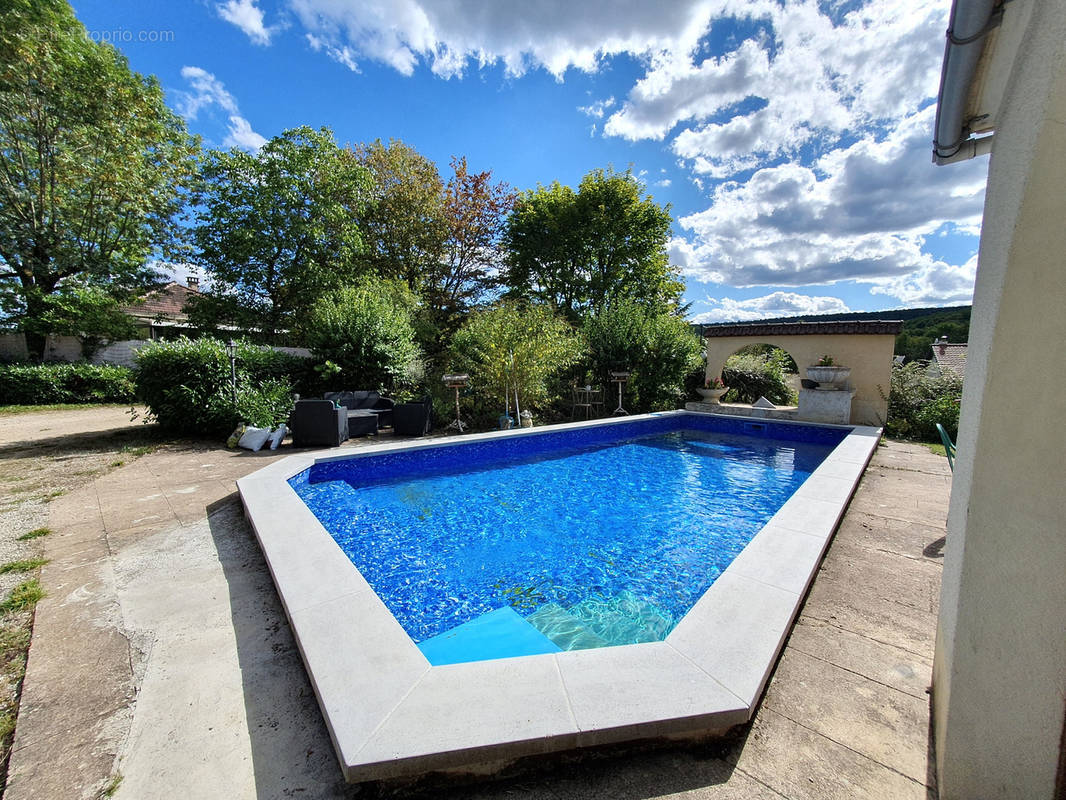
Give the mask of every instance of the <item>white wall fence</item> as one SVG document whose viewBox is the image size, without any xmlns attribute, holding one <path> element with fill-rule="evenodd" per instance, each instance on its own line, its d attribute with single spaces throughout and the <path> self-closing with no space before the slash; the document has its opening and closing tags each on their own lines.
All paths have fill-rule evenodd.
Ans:
<svg viewBox="0 0 1066 800">
<path fill-rule="evenodd" d="M 136 352 L 148 343 L 148 340 L 127 340 L 114 342 L 100 348 L 88 359 L 91 364 L 113 364 L 130 367 L 134 365 Z M 80 340 L 73 336 L 47 336 L 44 358 L 45 362 L 71 362 L 84 360 Z M 0 335 L 0 360 L 23 360 L 29 356 L 23 333 Z M 274 350 L 296 356 L 308 357 L 312 354 L 306 348 L 287 347 L 273 347 Z"/>
</svg>

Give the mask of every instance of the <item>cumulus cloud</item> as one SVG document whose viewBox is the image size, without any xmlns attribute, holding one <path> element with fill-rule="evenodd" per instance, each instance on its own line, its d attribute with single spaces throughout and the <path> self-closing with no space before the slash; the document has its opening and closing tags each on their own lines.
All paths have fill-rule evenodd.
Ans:
<svg viewBox="0 0 1066 800">
<path fill-rule="evenodd" d="M 248 120 L 241 116 L 236 99 L 214 75 L 199 67 L 186 66 L 181 69 L 181 75 L 189 84 L 191 90 L 177 92 L 177 107 L 179 112 L 189 120 L 195 120 L 201 111 L 217 108 L 225 113 L 228 124 L 228 131 L 222 145 L 226 147 L 239 147 L 255 151 L 264 145 L 267 140 L 255 131 Z"/>
<path fill-rule="evenodd" d="M 221 18 L 233 24 L 242 30 L 256 45 L 269 45 L 274 29 L 265 27 L 263 11 L 256 4 L 256 0 L 227 0 L 227 2 L 218 5 L 217 10 Z"/>
<path fill-rule="evenodd" d="M 974 285 L 977 268 L 977 254 L 959 267 L 938 261 L 924 266 L 913 272 L 892 280 L 877 283 L 871 289 L 871 293 L 885 295 L 900 299 L 907 306 L 919 306 L 965 303 L 972 303 Z"/>
<path fill-rule="evenodd" d="M 843 136 L 909 112 L 923 99 L 936 94 L 946 8 L 916 0 L 896 3 L 870 3 L 836 19 L 812 0 L 798 2 L 746 4 L 723 12 L 754 25 L 757 32 L 726 55 L 699 60 L 700 48 L 658 59 L 605 124 L 605 132 L 629 139 L 661 139 L 681 124 L 670 146 L 697 171 L 716 178 L 727 177 L 775 156 L 792 156 L 807 144 L 835 143 Z"/>
<path fill-rule="evenodd" d="M 906 276 L 937 273 L 948 266 L 922 251 L 923 239 L 946 223 L 976 224 L 982 212 L 986 163 L 976 161 L 946 169 L 933 166 L 928 157 L 933 107 L 904 118 L 881 139 L 871 134 L 848 147 L 835 149 L 808 166 L 792 163 L 756 170 L 747 180 L 721 183 L 711 193 L 711 207 L 678 220 L 690 236 L 673 241 L 670 254 L 686 275 L 701 281 L 739 286 L 797 286 L 849 280 L 868 281 L 884 288 L 885 293 L 911 285 Z"/>
<path fill-rule="evenodd" d="M 598 68 L 605 58 L 622 53 L 648 55 L 692 48 L 706 27 L 713 5 L 707 0 L 678 0 L 664 8 L 655 3 L 631 2 L 621 6 L 612 0 L 591 0 L 581 3 L 559 0 L 518 4 L 469 0 L 444 0 L 430 3 L 425 0 L 290 0 L 291 9 L 307 31 L 334 49 L 349 47 L 354 56 L 379 61 L 408 76 L 422 63 L 442 77 L 461 76 L 470 65 L 503 64 L 509 75 L 520 76 L 531 68 L 543 68 L 560 79 L 570 67 L 589 72 Z"/>
<path fill-rule="evenodd" d="M 788 292 L 777 291 L 764 296 L 742 300 L 735 300 L 727 297 L 719 298 L 707 298 L 706 302 L 715 307 L 711 310 L 697 314 L 692 317 L 692 322 L 705 323 L 735 321 L 748 321 L 779 317 L 820 314 L 843 313 L 851 310 L 841 299 L 829 296 L 811 296 Z"/>
</svg>

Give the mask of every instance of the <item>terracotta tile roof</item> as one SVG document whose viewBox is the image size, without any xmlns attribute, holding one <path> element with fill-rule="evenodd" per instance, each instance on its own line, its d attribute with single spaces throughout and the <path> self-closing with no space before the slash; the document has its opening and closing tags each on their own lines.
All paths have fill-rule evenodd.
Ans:
<svg viewBox="0 0 1066 800">
<path fill-rule="evenodd" d="M 704 325 L 702 332 L 703 337 L 792 335 L 861 334 L 897 335 L 902 329 L 904 321 L 894 320 L 885 320 L 863 321 L 846 321 L 767 323 L 736 323 Z"/>
<path fill-rule="evenodd" d="M 126 313 L 135 317 L 153 319 L 160 317 L 172 320 L 185 320 L 186 316 L 182 309 L 190 297 L 200 294 L 200 292 L 187 286 L 175 282 L 171 282 L 160 289 L 147 294 L 142 302 L 123 308 Z"/>
<path fill-rule="evenodd" d="M 935 341 L 932 346 L 933 353 L 936 364 L 943 371 L 951 370 L 964 377 L 966 369 L 967 344 L 950 343 L 939 341 Z"/>
</svg>

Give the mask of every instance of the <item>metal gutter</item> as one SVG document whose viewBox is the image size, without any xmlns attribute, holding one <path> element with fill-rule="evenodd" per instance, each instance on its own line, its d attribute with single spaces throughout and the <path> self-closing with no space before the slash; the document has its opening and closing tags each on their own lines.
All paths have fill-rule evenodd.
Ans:
<svg viewBox="0 0 1066 800">
<path fill-rule="evenodd" d="M 999 0 L 953 0 L 948 31 L 938 99 L 933 156 L 934 163 L 943 165 L 990 152 L 992 135 L 976 138 L 971 136 L 970 124 L 974 120 L 965 118 L 970 91 L 987 33 L 999 24 L 1002 14 L 1003 2 Z"/>
</svg>

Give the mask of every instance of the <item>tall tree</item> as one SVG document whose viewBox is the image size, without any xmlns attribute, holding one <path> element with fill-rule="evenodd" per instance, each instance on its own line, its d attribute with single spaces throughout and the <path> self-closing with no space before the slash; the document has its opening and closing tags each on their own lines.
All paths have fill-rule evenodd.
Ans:
<svg viewBox="0 0 1066 800">
<path fill-rule="evenodd" d="M 31 356 L 42 357 L 47 333 L 91 328 L 100 317 L 113 321 L 115 307 L 159 280 L 148 259 L 173 256 L 178 243 L 176 217 L 184 202 L 182 194 L 195 171 L 196 140 L 188 135 L 181 119 L 167 107 L 158 81 L 131 71 L 125 58 L 111 46 L 92 42 L 66 0 L 0 0 L 0 311 L 8 324 L 24 330 Z"/>
<path fill-rule="evenodd" d="M 193 240 L 197 248 L 193 259 L 211 276 L 211 290 L 189 304 L 190 321 L 208 329 L 224 324 L 261 332 L 269 341 L 277 341 L 298 325 L 298 316 L 307 311 L 318 297 L 354 279 L 359 272 L 363 241 L 358 222 L 370 194 L 370 176 L 350 150 L 338 147 L 330 130 L 300 127 L 273 138 L 254 154 L 238 149 L 209 152 L 204 168 L 204 183 Z"/>
<path fill-rule="evenodd" d="M 363 258 L 370 268 L 383 278 L 401 278 L 414 292 L 420 292 L 440 261 L 448 228 L 444 210 L 444 187 L 436 166 L 412 148 L 399 140 L 391 140 L 387 145 L 376 139 L 374 143 L 359 145 L 354 151 L 358 160 L 373 176 L 371 203 L 361 219 L 367 246 Z"/>
<path fill-rule="evenodd" d="M 602 308 L 626 297 L 660 309 L 677 309 L 683 288 L 678 269 L 670 265 L 666 249 L 670 233 L 670 207 L 658 205 L 632 173 L 598 169 L 585 175 L 577 192 L 557 183 L 523 193 L 509 218 L 505 238 L 509 253 L 506 281 L 510 295 L 547 300 L 573 318 L 589 310 Z"/>
<path fill-rule="evenodd" d="M 493 184 L 491 171 L 471 173 L 464 158 L 453 158 L 451 164 L 454 174 L 444 188 L 443 209 L 446 231 L 441 258 L 428 277 L 422 295 L 438 329 L 450 333 L 459 319 L 473 306 L 484 300 L 489 291 L 497 285 L 501 263 L 501 241 L 506 217 L 513 206 L 515 195 L 505 183 Z"/>
</svg>

